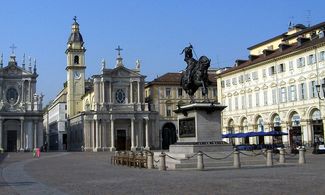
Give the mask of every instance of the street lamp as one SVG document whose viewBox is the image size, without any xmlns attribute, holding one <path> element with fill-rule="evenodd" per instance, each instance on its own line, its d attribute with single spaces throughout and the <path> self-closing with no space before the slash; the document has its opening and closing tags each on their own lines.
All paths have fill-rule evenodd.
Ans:
<svg viewBox="0 0 325 195">
<path fill-rule="evenodd" d="M 323 94 L 325 94 L 325 79 L 324 77 L 324 81 L 322 85 L 316 84 L 318 85 L 315 85 L 317 91 L 318 97 L 319 99 L 324 100 L 325 100 L 325 97 L 321 98 L 320 93 L 322 87 Z"/>
</svg>

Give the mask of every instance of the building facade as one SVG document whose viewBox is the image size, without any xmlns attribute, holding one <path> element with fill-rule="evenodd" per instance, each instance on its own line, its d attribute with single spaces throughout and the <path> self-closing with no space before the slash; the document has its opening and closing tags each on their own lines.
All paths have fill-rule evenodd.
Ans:
<svg viewBox="0 0 325 195">
<path fill-rule="evenodd" d="M 66 99 L 60 102 L 66 102 L 66 110 L 60 110 L 65 112 L 67 119 L 66 123 L 67 135 L 67 150 L 74 150 L 98 151 L 111 150 L 131 150 L 156 148 L 160 148 L 158 129 L 158 113 L 150 110 L 144 100 L 144 83 L 145 76 L 141 75 L 140 70 L 140 61 L 137 61 L 134 69 L 125 68 L 120 52 L 122 49 L 118 46 L 118 54 L 115 67 L 110 68 L 106 67 L 106 62 L 102 60 L 101 71 L 98 75 L 94 75 L 88 80 L 85 79 L 85 70 L 86 70 L 84 41 L 79 30 L 79 25 L 76 20 L 72 25 L 72 31 L 68 41 L 66 53 L 67 57 L 67 65 L 66 69 L 67 75 L 67 83 L 62 91 L 65 95 Z M 56 109 L 56 106 L 50 106 L 48 113 L 51 113 L 51 110 Z M 48 133 L 51 129 L 50 124 L 45 125 L 48 129 Z M 52 118 L 51 114 L 48 118 Z"/>
<path fill-rule="evenodd" d="M 285 132 L 289 135 L 275 137 L 265 136 L 267 137 L 236 138 L 232 140 L 224 139 L 235 144 L 261 144 L 282 143 L 288 146 L 294 147 L 302 145 L 309 146 L 322 141 L 324 137 L 325 107 L 325 102 L 318 97 L 316 85 L 324 83 L 325 71 L 325 42 L 324 31 L 325 23 L 321 23 L 314 26 L 308 27 L 301 25 L 290 26 L 288 32 L 282 34 L 248 48 L 250 52 L 249 60 L 237 60 L 235 65 L 231 68 L 222 72 L 219 72 L 217 78 L 219 98 L 222 104 L 227 106 L 222 115 L 223 129 L 223 134 L 255 131 L 270 131 L 272 130 Z M 319 96 L 324 97 L 323 91 Z"/>
<path fill-rule="evenodd" d="M 159 129 L 161 141 L 162 149 L 168 149 L 170 144 L 174 144 L 177 140 L 177 115 L 173 111 L 177 109 L 179 105 L 189 104 L 190 100 L 189 96 L 185 92 L 180 84 L 181 78 L 181 73 L 167 73 L 163 75 L 146 84 L 145 97 L 150 109 L 159 112 Z M 212 83 L 208 88 L 208 97 L 210 101 L 217 102 L 216 74 L 214 70 L 209 70 L 209 79 Z M 203 101 L 204 99 L 201 92 L 202 92 L 200 87 L 195 94 L 195 99 L 198 101 Z"/>
<path fill-rule="evenodd" d="M 31 59 L 29 60 L 29 64 L 27 68 L 25 66 L 25 59 L 23 59 L 23 63 L 20 67 L 16 61 L 16 57 L 14 53 L 11 54 L 7 67 L 3 67 L 3 59 L 1 55 L 0 64 L 0 149 L 10 152 L 21 151 L 30 151 L 43 145 L 42 113 L 42 101 L 43 95 L 36 95 L 36 84 L 38 75 L 36 71 L 36 60 L 34 63 L 34 68 L 32 69 Z"/>
</svg>

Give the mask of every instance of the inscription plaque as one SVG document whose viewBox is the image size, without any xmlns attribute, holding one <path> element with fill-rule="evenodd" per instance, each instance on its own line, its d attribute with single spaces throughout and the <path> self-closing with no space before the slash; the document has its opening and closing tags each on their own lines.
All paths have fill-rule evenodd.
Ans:
<svg viewBox="0 0 325 195">
<path fill-rule="evenodd" d="M 196 136 L 195 125 L 195 119 L 193 116 L 192 118 L 180 119 L 179 122 L 179 137 L 182 138 L 190 137 L 194 137 Z"/>
</svg>

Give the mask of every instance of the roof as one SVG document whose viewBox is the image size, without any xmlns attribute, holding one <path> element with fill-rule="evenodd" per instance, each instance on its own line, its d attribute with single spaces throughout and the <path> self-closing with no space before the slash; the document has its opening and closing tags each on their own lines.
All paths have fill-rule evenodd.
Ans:
<svg viewBox="0 0 325 195">
<path fill-rule="evenodd" d="M 325 37 L 321 37 L 323 38 L 319 38 L 308 41 L 300 45 L 301 44 L 295 43 L 290 45 L 289 44 L 287 49 L 281 50 L 280 49 L 274 50 L 274 52 L 268 55 L 261 54 L 255 59 L 251 61 L 249 60 L 243 63 L 238 66 L 231 68 L 220 73 L 219 75 L 222 75 L 233 71 L 238 70 L 251 66 L 255 64 L 279 57 L 294 52 L 305 49 L 312 46 L 322 43 L 325 43 Z"/>
<path fill-rule="evenodd" d="M 169 72 L 157 78 L 150 82 L 148 82 L 147 86 L 154 85 L 179 85 L 180 87 L 181 77 L 181 73 L 175 73 Z M 216 78 L 216 74 L 214 73 L 208 73 L 209 75 L 209 80 L 213 83 L 217 82 L 216 81 L 215 76 Z"/>
</svg>

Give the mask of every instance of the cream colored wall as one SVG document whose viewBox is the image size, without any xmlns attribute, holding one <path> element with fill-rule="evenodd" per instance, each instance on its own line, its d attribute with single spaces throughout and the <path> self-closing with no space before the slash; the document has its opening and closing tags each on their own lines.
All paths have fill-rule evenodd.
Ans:
<svg viewBox="0 0 325 195">
<path fill-rule="evenodd" d="M 228 106 L 223 113 L 223 133 L 226 133 L 226 128 L 230 119 L 234 119 L 235 126 L 240 126 L 241 120 L 245 117 L 247 117 L 250 128 L 253 129 L 252 125 L 257 125 L 255 120 L 258 115 L 262 116 L 265 124 L 272 123 L 272 115 L 276 113 L 280 116 L 284 130 L 285 132 L 287 130 L 290 119 L 290 114 L 294 111 L 298 113 L 303 121 L 310 120 L 311 111 L 314 108 L 320 109 L 321 113 L 325 113 L 325 103 L 317 98 L 310 98 L 309 89 L 309 82 L 316 79 L 318 82 L 325 77 L 325 61 L 319 62 L 317 58 L 317 62 L 309 65 L 307 63 L 307 59 L 310 54 L 316 54 L 318 56 L 320 51 L 325 51 L 325 46 L 321 45 L 314 49 L 307 50 L 283 57 L 271 61 L 258 64 L 236 72 L 235 71 L 221 76 L 218 82 L 221 86 L 221 82 L 235 77 L 238 79 L 239 76 L 256 71 L 258 72 L 258 80 L 254 81 L 245 82 L 242 84 L 232 85 L 229 87 L 219 88 L 219 97 L 222 103 Z M 278 103 L 272 106 L 272 89 L 277 88 L 277 101 L 279 101 L 278 89 L 282 87 L 286 87 L 287 95 L 288 98 L 288 86 L 296 84 L 296 91 L 297 101 L 282 103 Z M 286 66 L 285 72 L 269 76 L 269 67 L 280 64 L 285 62 Z M 299 100 L 298 91 L 298 84 L 303 82 L 306 83 L 308 100 Z M 242 109 L 241 95 L 246 95 L 246 101 L 248 104 L 248 95 L 251 94 L 253 107 L 250 108 Z M 311 143 L 311 132 L 306 130 L 307 127 L 305 127 L 303 138 L 306 143 Z M 305 66 L 297 69 L 297 63 L 296 58 L 305 57 Z M 268 93 L 268 105 L 264 106 L 263 92 L 265 89 Z M 259 97 L 260 106 L 255 106 L 256 101 L 255 94 L 256 92 L 260 92 Z M 239 105 L 239 109 L 234 109 L 235 105 L 235 97 L 238 97 Z M 293 61 L 293 70 L 289 70 L 289 61 Z M 262 75 L 263 69 L 267 70 L 267 75 L 264 79 Z M 229 100 L 231 100 L 232 110 L 229 109 Z M 289 140 L 283 140 L 286 142 Z M 267 130 L 267 125 L 265 125 Z"/>
<path fill-rule="evenodd" d="M 253 49 L 249 51 L 250 53 L 250 55 L 259 55 L 263 54 L 263 50 L 267 49 L 271 46 L 273 49 L 271 50 L 275 50 L 279 48 L 278 45 L 279 47 L 279 45 L 282 41 L 282 39 L 278 38 L 280 39 L 278 39 L 274 41 L 258 47 Z"/>
</svg>

